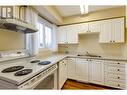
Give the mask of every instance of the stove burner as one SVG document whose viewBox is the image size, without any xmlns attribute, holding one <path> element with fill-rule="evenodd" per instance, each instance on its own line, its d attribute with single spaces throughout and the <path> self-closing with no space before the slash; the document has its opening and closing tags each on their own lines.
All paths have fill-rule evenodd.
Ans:
<svg viewBox="0 0 127 95">
<path fill-rule="evenodd" d="M 29 63 L 36 63 L 40 62 L 40 60 L 33 60 Z"/>
<path fill-rule="evenodd" d="M 19 71 L 15 73 L 15 76 L 21 76 L 26 75 L 32 72 L 34 70 L 30 69 L 25 69 L 20 71 Z"/>
<path fill-rule="evenodd" d="M 10 67 L 3 70 L 0 72 L 5 73 L 14 72 L 20 70 L 24 68 L 24 66 L 12 66 L 14 67 Z"/>
<path fill-rule="evenodd" d="M 38 63 L 40 65 L 47 65 L 51 63 L 50 61 L 43 61 Z"/>
</svg>

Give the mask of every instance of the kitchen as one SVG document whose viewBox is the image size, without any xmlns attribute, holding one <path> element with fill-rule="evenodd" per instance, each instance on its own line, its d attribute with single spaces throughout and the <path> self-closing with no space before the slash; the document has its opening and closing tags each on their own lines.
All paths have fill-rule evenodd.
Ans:
<svg viewBox="0 0 127 95">
<path fill-rule="evenodd" d="M 0 89 L 57 89 L 82 89 L 86 90 L 91 89 L 107 89 L 127 89 L 127 63 L 127 55 L 126 32 L 126 25 L 127 7 L 123 5 L 109 5 L 105 6 L 95 5 L 83 6 L 75 5 L 71 5 L 43 6 L 39 5 L 33 6 L 1 6 L 0 9 L 1 12 L 0 17 L 1 17 L 0 22 Z M 82 7 L 86 10 L 82 11 Z"/>
</svg>

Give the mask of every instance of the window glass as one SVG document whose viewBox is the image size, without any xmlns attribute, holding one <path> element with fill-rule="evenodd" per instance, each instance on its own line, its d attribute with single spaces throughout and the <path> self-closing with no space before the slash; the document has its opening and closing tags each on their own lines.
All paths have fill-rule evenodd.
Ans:
<svg viewBox="0 0 127 95">
<path fill-rule="evenodd" d="M 38 22 L 38 27 L 39 33 L 38 37 L 39 41 L 39 48 L 44 48 L 44 25 L 42 23 Z"/>
<path fill-rule="evenodd" d="M 52 43 L 52 29 L 50 27 L 46 26 L 45 29 L 45 44 L 47 48 L 50 48 Z"/>
<path fill-rule="evenodd" d="M 37 32 L 39 32 L 38 35 L 38 39 L 39 43 L 38 44 L 39 48 L 46 48 L 50 49 L 52 47 L 53 39 L 52 41 L 53 37 L 53 33 L 52 35 L 53 31 L 52 33 L 52 28 L 47 25 L 47 24 L 42 21 L 38 21 L 38 22 L 37 26 L 39 31 Z"/>
</svg>

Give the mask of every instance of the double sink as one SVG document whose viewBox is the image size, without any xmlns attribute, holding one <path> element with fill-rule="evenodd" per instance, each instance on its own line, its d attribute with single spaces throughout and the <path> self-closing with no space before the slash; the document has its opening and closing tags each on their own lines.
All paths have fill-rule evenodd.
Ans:
<svg viewBox="0 0 127 95">
<path fill-rule="evenodd" d="M 82 55 L 83 54 L 78 54 L 77 56 L 90 57 L 98 58 L 102 58 L 102 56 L 90 54 L 86 54 Z"/>
</svg>

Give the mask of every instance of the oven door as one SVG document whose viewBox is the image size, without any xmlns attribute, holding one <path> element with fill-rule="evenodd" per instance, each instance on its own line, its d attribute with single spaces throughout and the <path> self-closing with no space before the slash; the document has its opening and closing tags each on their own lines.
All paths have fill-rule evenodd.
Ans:
<svg viewBox="0 0 127 95">
<path fill-rule="evenodd" d="M 48 76 L 37 85 L 36 86 L 34 89 L 39 89 L 37 90 L 42 89 L 57 89 L 57 72 L 55 70 L 55 72 L 51 74 Z"/>
<path fill-rule="evenodd" d="M 19 89 L 57 89 L 57 65 L 55 65 L 53 66 L 41 73 L 31 79 L 23 84 L 19 86 Z"/>
</svg>

